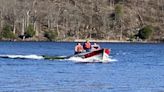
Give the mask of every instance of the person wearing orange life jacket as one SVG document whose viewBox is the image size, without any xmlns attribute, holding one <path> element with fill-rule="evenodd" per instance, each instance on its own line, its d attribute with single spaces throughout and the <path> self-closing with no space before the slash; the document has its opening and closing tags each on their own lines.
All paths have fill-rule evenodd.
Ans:
<svg viewBox="0 0 164 92">
<path fill-rule="evenodd" d="M 83 47 L 85 51 L 86 49 L 86 52 L 90 52 L 91 48 L 91 44 L 88 39 L 84 44 Z"/>
<path fill-rule="evenodd" d="M 82 45 L 80 44 L 82 43 L 77 43 L 77 45 L 75 47 L 75 53 L 73 54 L 78 54 L 83 52 L 83 50 L 84 50 Z"/>
</svg>

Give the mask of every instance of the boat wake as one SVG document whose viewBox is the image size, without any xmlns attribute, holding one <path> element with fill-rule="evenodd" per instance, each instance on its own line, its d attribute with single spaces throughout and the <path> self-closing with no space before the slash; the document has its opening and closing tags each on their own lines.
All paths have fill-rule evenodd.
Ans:
<svg viewBox="0 0 164 92">
<path fill-rule="evenodd" d="M 0 55 L 0 58 L 4 58 L 15 59 L 38 59 L 36 60 L 44 59 L 44 57 L 43 56 L 35 55 Z"/>
<path fill-rule="evenodd" d="M 105 63 L 118 61 L 115 59 L 110 58 L 112 57 L 107 58 L 109 59 L 105 61 L 96 60 L 84 59 L 80 57 L 75 57 L 61 56 L 51 56 L 39 55 L 35 55 L 31 54 L 33 55 L 0 55 L 0 58 L 17 59 L 27 59 L 42 60 L 64 60 L 65 61 L 66 60 L 79 63 L 81 62 L 81 63 L 85 62 L 83 63 L 92 63 L 99 62 L 103 63 L 104 62 Z"/>
<path fill-rule="evenodd" d="M 71 57 L 67 60 L 73 61 L 71 62 L 82 63 L 103 63 L 116 62 L 117 60 L 118 59 L 114 59 L 110 57 L 106 60 L 105 61 L 90 59 L 92 60 L 88 59 L 84 59 L 80 57 Z"/>
</svg>

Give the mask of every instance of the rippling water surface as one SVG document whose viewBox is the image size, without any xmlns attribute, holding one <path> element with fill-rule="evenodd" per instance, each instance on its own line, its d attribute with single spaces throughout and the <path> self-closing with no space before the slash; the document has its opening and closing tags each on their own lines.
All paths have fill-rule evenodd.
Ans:
<svg viewBox="0 0 164 92">
<path fill-rule="evenodd" d="M 112 62 L 106 64 L 100 63 L 76 63 L 72 61 L 68 60 L 56 60 L 30 59 L 14 59 L 0 58 L 0 92 L 164 92 L 164 44 L 144 44 L 112 43 L 99 43 L 102 47 L 107 48 L 111 48 L 112 52 L 111 53 Z M 51 55 L 49 56 L 58 55 L 65 56 L 73 54 L 73 50 L 76 43 L 65 43 L 43 42 L 0 42 L 0 55 Z"/>
</svg>

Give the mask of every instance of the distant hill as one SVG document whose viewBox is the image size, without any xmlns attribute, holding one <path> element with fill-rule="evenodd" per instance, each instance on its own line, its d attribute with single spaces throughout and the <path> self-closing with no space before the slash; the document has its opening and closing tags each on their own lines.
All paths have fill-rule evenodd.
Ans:
<svg viewBox="0 0 164 92">
<path fill-rule="evenodd" d="M 0 0 L 0 30 L 1 34 L 0 36 L 1 40 L 25 40 L 46 41 L 44 40 L 57 41 L 61 40 L 64 41 L 71 41 L 77 39 L 111 40 L 115 40 L 128 41 L 126 40 L 135 41 L 140 41 L 144 40 L 149 41 L 164 41 L 164 0 Z M 143 34 L 139 34 L 141 30 L 148 26 L 151 27 L 151 33 L 147 34 L 143 30 Z M 146 38 L 142 39 L 142 37 L 138 35 L 146 35 Z"/>
</svg>

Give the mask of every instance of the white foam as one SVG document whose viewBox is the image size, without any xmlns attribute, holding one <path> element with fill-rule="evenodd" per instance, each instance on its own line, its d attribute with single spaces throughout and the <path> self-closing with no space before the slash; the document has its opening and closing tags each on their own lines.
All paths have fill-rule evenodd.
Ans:
<svg viewBox="0 0 164 92">
<path fill-rule="evenodd" d="M 119 60 L 115 59 L 109 58 L 109 62 L 115 62 Z"/>
<path fill-rule="evenodd" d="M 80 57 L 71 57 L 67 60 L 74 61 L 80 61 L 78 62 L 83 61 L 87 61 L 87 60 Z"/>
<path fill-rule="evenodd" d="M 14 59 L 15 58 L 28 59 L 39 59 L 37 60 L 41 59 L 45 59 L 44 58 L 43 56 L 33 55 L 0 55 L 0 57 L 5 57 Z"/>
<path fill-rule="evenodd" d="M 75 62 L 89 62 L 87 63 L 92 62 L 90 63 L 94 62 L 92 63 L 97 62 L 102 62 L 103 63 L 104 62 L 105 63 L 118 61 L 116 59 L 108 58 L 108 59 L 104 61 L 91 59 L 85 59 L 78 57 L 72 57 L 67 60 L 69 60 Z"/>
</svg>

